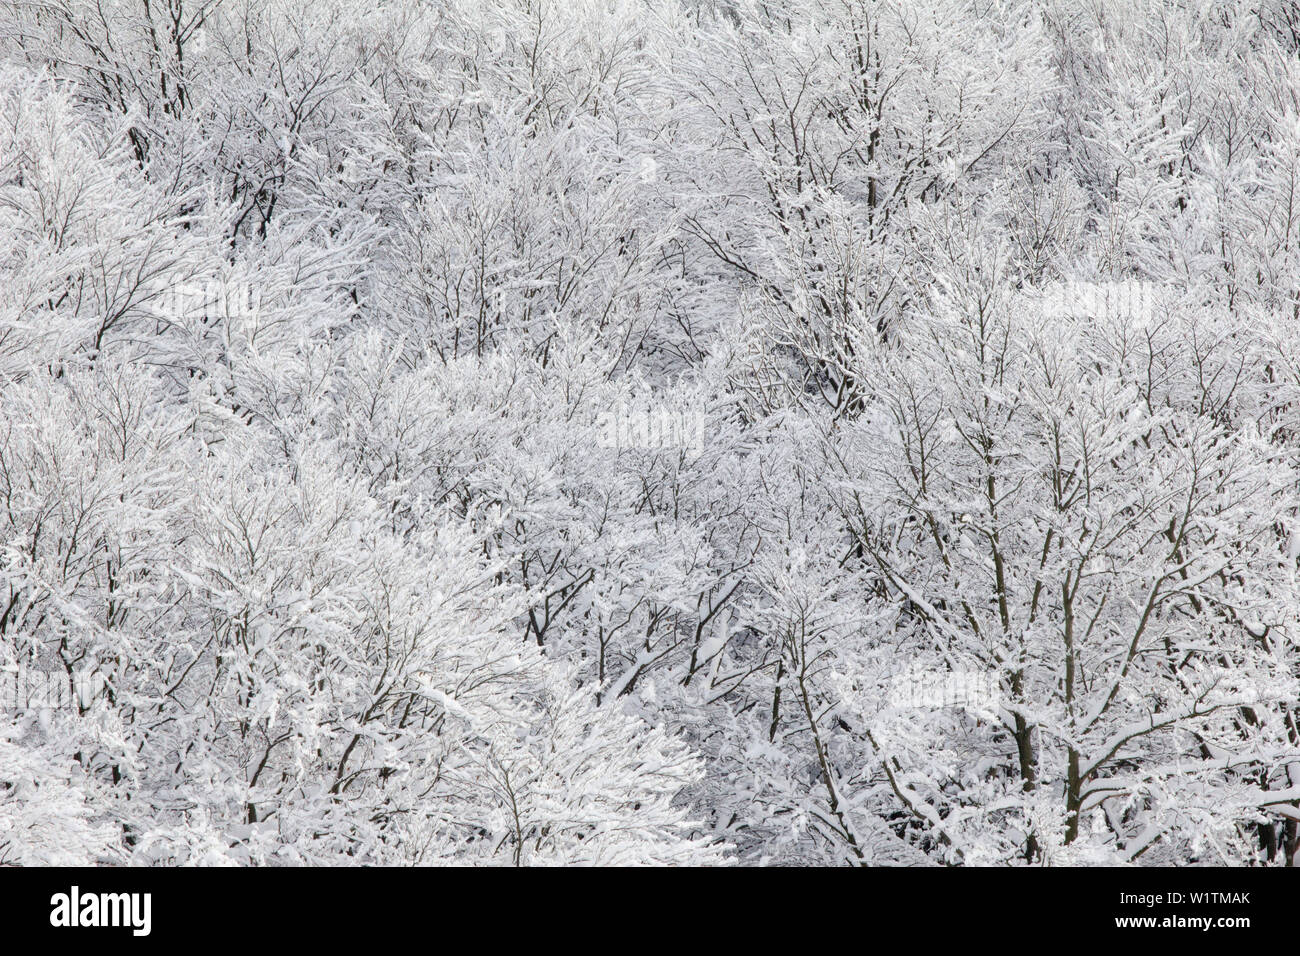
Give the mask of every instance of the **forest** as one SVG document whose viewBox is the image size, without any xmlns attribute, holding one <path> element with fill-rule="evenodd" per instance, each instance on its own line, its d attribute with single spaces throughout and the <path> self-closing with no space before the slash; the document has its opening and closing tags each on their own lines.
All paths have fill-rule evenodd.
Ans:
<svg viewBox="0 0 1300 956">
<path fill-rule="evenodd" d="M 1294 866 L 1300 848 L 1300 1 L 1212 0 L 0 0 L 0 865 Z"/>
</svg>

